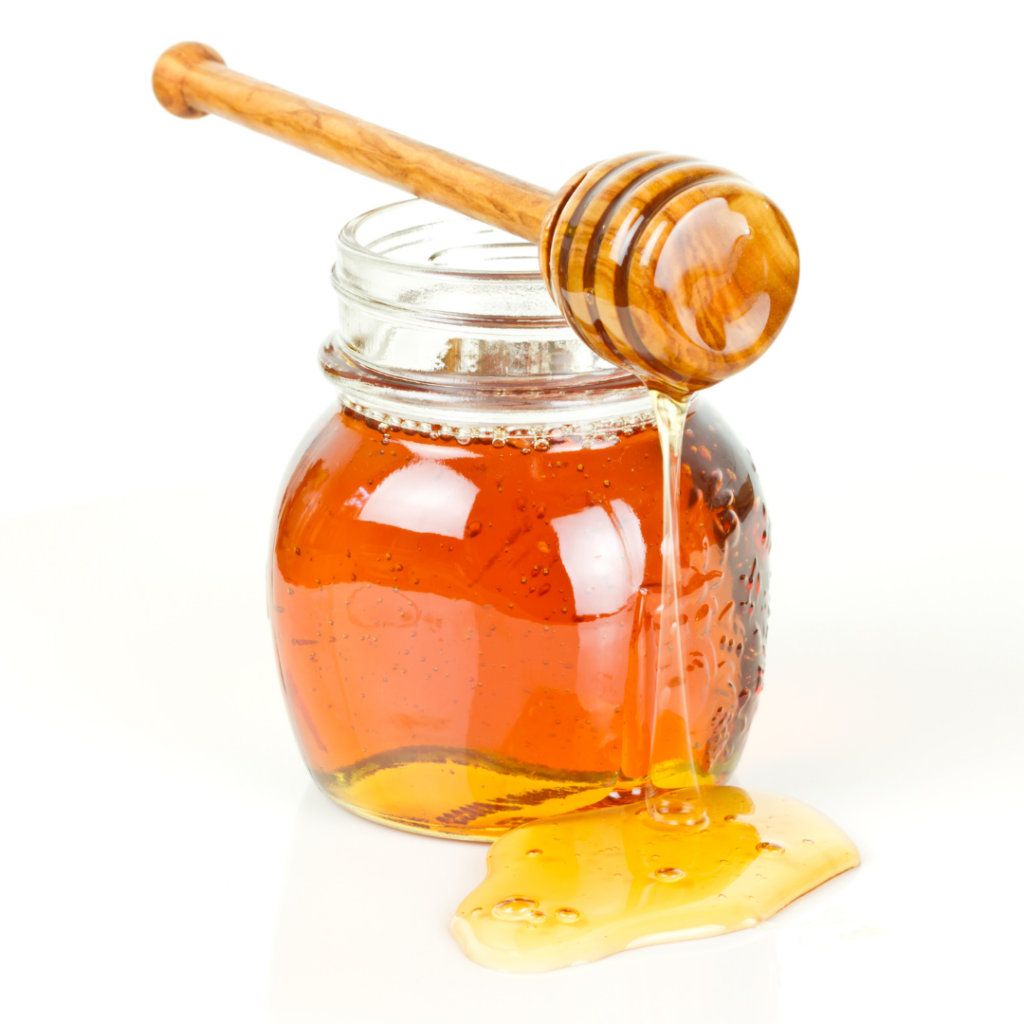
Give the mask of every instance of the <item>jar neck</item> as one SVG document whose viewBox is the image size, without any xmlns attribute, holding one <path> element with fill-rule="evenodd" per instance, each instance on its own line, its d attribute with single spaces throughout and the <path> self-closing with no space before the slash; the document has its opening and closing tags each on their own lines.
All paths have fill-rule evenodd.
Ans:
<svg viewBox="0 0 1024 1024">
<path fill-rule="evenodd" d="M 611 442 L 644 429 L 655 429 L 650 399 L 644 386 L 628 374 L 624 380 L 617 374 L 599 383 L 587 375 L 548 383 L 513 378 L 488 387 L 480 380 L 461 386 L 456 382 L 444 387 L 382 372 L 353 362 L 337 334 L 332 334 L 321 347 L 320 362 L 325 375 L 338 387 L 340 404 L 383 433 L 400 430 L 434 438 L 452 439 L 460 443 L 489 442 L 498 448 L 507 443 L 526 450 L 544 451 L 561 442 L 586 447 Z"/>
<path fill-rule="evenodd" d="M 490 227 L 414 199 L 362 215 L 341 231 L 332 279 L 338 297 L 339 327 L 321 347 L 320 362 L 326 377 L 338 386 L 343 405 L 384 428 L 410 429 L 444 438 L 488 440 L 498 445 L 512 439 L 542 449 L 569 437 L 592 443 L 649 426 L 653 421 L 647 391 L 633 375 L 602 360 L 570 329 L 549 296 L 538 268 L 536 247 Z"/>
</svg>

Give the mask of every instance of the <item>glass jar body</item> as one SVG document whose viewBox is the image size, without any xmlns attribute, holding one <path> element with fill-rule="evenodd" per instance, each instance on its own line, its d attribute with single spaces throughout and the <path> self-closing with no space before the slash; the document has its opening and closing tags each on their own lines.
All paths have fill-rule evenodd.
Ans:
<svg viewBox="0 0 1024 1024">
<path fill-rule="evenodd" d="M 658 649 L 650 634 L 660 628 L 661 483 L 657 433 L 652 427 L 584 447 L 570 439 L 546 452 L 431 438 L 410 430 L 383 434 L 352 410 L 330 411 L 298 458 L 282 499 L 271 565 L 271 614 L 285 692 L 299 744 L 315 779 L 333 798 L 360 814 L 405 828 L 486 840 L 532 818 L 639 796 L 650 735 L 637 699 L 643 691 L 645 650 Z M 767 611 L 768 531 L 763 499 L 748 454 L 706 401 L 698 400 L 688 419 L 689 461 L 680 500 L 688 705 L 691 743 L 704 782 L 724 782 L 738 760 L 761 687 Z"/>
<path fill-rule="evenodd" d="M 343 231 L 334 274 L 342 325 L 321 350 L 321 366 L 342 394 L 299 448 L 282 494 L 270 562 L 270 616 L 286 699 L 300 747 L 316 781 L 335 800 L 359 814 L 400 828 L 484 841 L 535 818 L 614 801 L 638 800 L 648 767 L 654 686 L 686 686 L 689 735 L 680 720 L 659 722 L 659 732 L 691 746 L 702 782 L 722 783 L 738 761 L 762 684 L 770 539 L 766 511 L 751 457 L 702 395 L 692 401 L 687 421 L 686 460 L 680 494 L 684 679 L 660 672 L 662 487 L 658 441 L 646 392 L 634 378 L 601 362 L 570 332 L 545 293 L 532 246 L 415 201 L 366 214 Z"/>
</svg>

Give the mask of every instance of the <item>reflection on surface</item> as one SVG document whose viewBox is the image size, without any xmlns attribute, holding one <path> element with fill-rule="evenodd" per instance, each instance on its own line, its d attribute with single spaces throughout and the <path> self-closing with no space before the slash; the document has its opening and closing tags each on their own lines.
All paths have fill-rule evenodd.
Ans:
<svg viewBox="0 0 1024 1024">
<path fill-rule="evenodd" d="M 577 614 L 582 616 L 610 614 L 622 608 L 632 597 L 643 580 L 646 550 L 639 519 L 631 507 L 622 499 L 614 499 L 608 506 L 596 505 L 572 514 L 552 519 L 551 524 L 557 534 L 562 563 L 572 585 Z"/>
<path fill-rule="evenodd" d="M 651 947 L 627 953 L 605 963 L 536 976 L 512 976 L 484 970 L 466 960 L 448 933 L 448 922 L 462 895 L 484 877 L 487 847 L 398 832 L 359 819 L 334 805 L 311 784 L 295 821 L 285 876 L 281 888 L 269 975 L 269 1019 L 286 1024 L 329 1021 L 468 1024 L 486 1017 L 490 1024 L 522 1024 L 525 998 L 531 1024 L 581 1019 L 601 1023 L 637 1021 L 639 1005 L 653 1019 L 772 1024 L 779 1019 L 779 973 L 774 932 L 757 930 L 681 945 Z"/>
<path fill-rule="evenodd" d="M 725 198 L 715 197 L 692 208 L 674 225 L 663 247 L 654 276 L 654 285 L 664 293 L 691 342 L 702 343 L 708 350 L 729 353 L 740 351 L 755 343 L 766 327 L 772 300 L 767 291 L 757 289 L 750 295 L 737 286 L 736 276 L 745 248 L 753 233 L 745 215 L 730 208 Z M 746 284 L 767 288 L 767 268 L 765 256 L 761 255 L 761 279 Z"/>
<path fill-rule="evenodd" d="M 435 460 L 423 460 L 403 467 L 387 476 L 367 498 L 358 516 L 361 521 L 396 527 L 416 533 L 434 534 L 461 539 L 479 488 L 455 470 Z"/>
</svg>

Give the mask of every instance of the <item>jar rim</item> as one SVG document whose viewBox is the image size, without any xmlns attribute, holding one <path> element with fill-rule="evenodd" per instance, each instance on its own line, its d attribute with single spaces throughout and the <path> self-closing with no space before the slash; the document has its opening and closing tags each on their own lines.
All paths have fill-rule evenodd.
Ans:
<svg viewBox="0 0 1024 1024">
<path fill-rule="evenodd" d="M 505 270 L 465 269 L 408 260 L 397 259 L 390 255 L 382 254 L 359 240 L 358 232 L 380 216 L 409 207 L 435 207 L 440 213 L 435 221 L 422 223 L 417 227 L 427 229 L 452 221 L 463 219 L 463 215 L 450 211 L 418 198 L 411 198 L 373 208 L 349 220 L 339 232 L 338 241 L 339 250 L 343 247 L 368 261 L 378 263 L 393 269 L 405 268 L 411 272 L 484 281 L 521 280 L 533 277 L 542 279 L 539 269 Z M 378 244 L 405 232 L 396 231 L 375 239 Z M 520 241 L 525 246 L 529 246 L 530 242 Z"/>
<path fill-rule="evenodd" d="M 521 329 L 542 331 L 549 340 L 559 336 L 562 344 L 583 353 L 587 346 L 569 326 L 550 294 L 541 273 L 536 245 L 492 226 L 420 199 L 412 199 L 382 206 L 355 217 L 342 228 L 337 240 L 337 258 L 332 271 L 332 285 L 342 300 L 350 300 L 376 317 L 426 320 L 474 330 L 510 332 L 510 337 L 523 337 Z M 609 365 L 588 350 L 579 363 Z"/>
</svg>

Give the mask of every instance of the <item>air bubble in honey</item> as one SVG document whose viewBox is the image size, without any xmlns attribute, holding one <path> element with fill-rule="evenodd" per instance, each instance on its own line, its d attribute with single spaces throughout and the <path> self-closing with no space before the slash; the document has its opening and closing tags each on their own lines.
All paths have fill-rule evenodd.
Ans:
<svg viewBox="0 0 1024 1024">
<path fill-rule="evenodd" d="M 673 867 L 662 867 L 653 872 L 654 877 L 663 882 L 676 882 L 681 880 L 686 877 L 686 873 L 681 869 Z"/>
<path fill-rule="evenodd" d="M 517 921 L 529 918 L 532 912 L 536 909 L 537 905 L 535 901 L 526 897 L 514 896 L 497 902 L 492 909 L 492 915 L 499 920 Z"/>
</svg>

